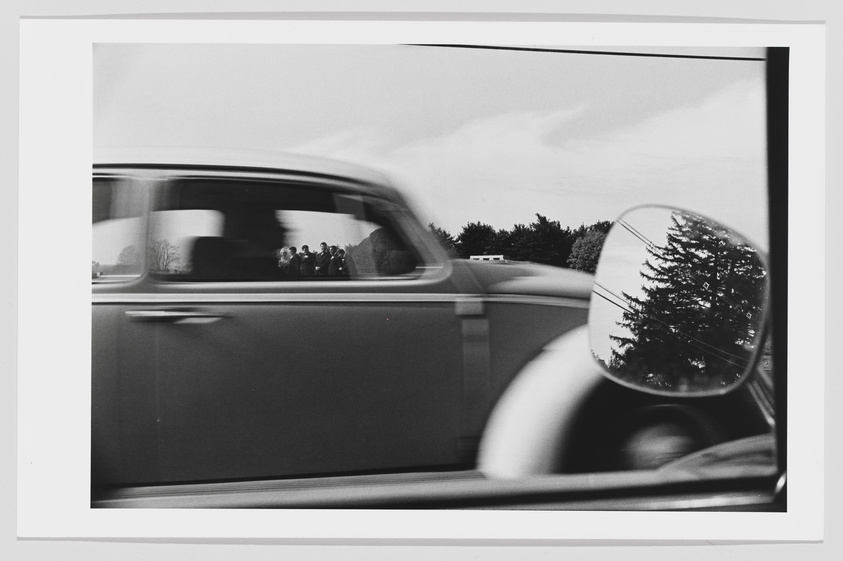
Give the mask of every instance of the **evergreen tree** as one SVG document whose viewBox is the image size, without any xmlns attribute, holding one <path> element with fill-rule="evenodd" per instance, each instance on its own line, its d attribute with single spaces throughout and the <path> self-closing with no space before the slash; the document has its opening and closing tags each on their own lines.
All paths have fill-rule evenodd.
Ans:
<svg viewBox="0 0 843 561">
<path fill-rule="evenodd" d="M 504 254 L 511 260 L 520 261 L 529 261 L 532 255 L 531 244 L 532 236 L 532 232 L 530 228 L 523 224 L 516 224 L 506 237 Z"/>
<path fill-rule="evenodd" d="M 479 222 L 472 222 L 464 226 L 455 241 L 448 232 L 437 227 L 431 222 L 427 228 L 447 247 L 454 247 L 457 256 L 467 259 L 472 255 L 501 254 L 511 261 L 527 261 L 561 267 L 572 266 L 569 262 L 574 244 L 579 239 L 593 232 L 607 233 L 613 223 L 609 221 L 600 221 L 588 226 L 582 225 L 575 230 L 561 226 L 560 221 L 550 220 L 546 216 L 536 213 L 536 220 L 528 225 L 515 224 L 511 230 L 503 229 L 496 230 L 490 225 Z M 594 240 L 590 240 L 589 247 L 593 246 Z"/>
<path fill-rule="evenodd" d="M 531 232 L 529 241 L 530 251 L 529 261 L 561 267 L 565 266 L 573 245 L 572 231 L 568 228 L 562 228 L 559 221 L 553 221 L 542 215 L 537 213 L 535 222 L 530 224 Z"/>
<path fill-rule="evenodd" d="M 451 256 L 457 254 L 456 245 L 456 241 L 448 231 L 438 227 L 432 222 L 428 224 L 428 229 Z"/>
<path fill-rule="evenodd" d="M 573 243 L 572 249 L 570 255 L 567 260 L 567 265 L 571 268 L 591 273 L 595 273 L 599 257 L 607 234 L 600 231 L 595 230 L 587 232 Z"/>
<path fill-rule="evenodd" d="M 602 233 L 607 234 L 611 228 L 613 223 L 612 221 L 598 221 L 588 227 L 588 231 L 597 231 Z"/>
<path fill-rule="evenodd" d="M 746 371 L 765 294 L 766 272 L 754 249 L 744 243 L 733 241 L 731 231 L 704 218 L 692 214 L 674 211 L 665 247 L 650 246 L 641 274 L 645 281 L 641 298 L 622 293 L 628 307 L 619 323 L 631 333 L 628 337 L 613 337 L 619 348 L 613 349 L 610 366 L 619 375 L 638 385 L 690 389 L 710 389 L 713 385 L 731 385 Z"/>
<path fill-rule="evenodd" d="M 494 228 L 490 225 L 478 222 L 473 222 L 464 226 L 457 240 L 456 245 L 459 256 L 466 259 L 473 255 L 481 255 L 493 252 L 497 234 Z"/>
</svg>

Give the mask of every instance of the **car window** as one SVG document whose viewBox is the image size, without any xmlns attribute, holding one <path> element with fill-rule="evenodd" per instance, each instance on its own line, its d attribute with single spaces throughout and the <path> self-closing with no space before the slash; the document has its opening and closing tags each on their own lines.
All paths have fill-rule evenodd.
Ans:
<svg viewBox="0 0 843 561">
<path fill-rule="evenodd" d="M 145 187 L 140 181 L 124 178 L 94 178 L 92 192 L 92 281 L 97 283 L 126 281 L 140 276 L 143 270 L 145 258 L 143 249 L 146 232 L 145 216 L 147 196 Z"/>
<path fill-rule="evenodd" d="M 419 265 L 418 257 L 387 213 L 361 196 L 338 192 L 321 187 L 254 181 L 206 180 L 183 180 L 169 185 L 157 210 L 152 214 L 148 252 L 149 270 L 159 278 L 171 281 L 304 281 L 411 278 Z"/>
</svg>

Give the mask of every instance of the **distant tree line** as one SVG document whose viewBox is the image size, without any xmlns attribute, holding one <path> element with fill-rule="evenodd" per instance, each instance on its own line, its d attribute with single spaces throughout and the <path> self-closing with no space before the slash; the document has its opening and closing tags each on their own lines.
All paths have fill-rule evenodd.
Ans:
<svg viewBox="0 0 843 561">
<path fill-rule="evenodd" d="M 452 256 L 467 259 L 473 255 L 503 255 L 508 260 L 525 261 L 594 272 L 607 233 L 612 225 L 611 221 L 600 221 L 587 226 L 583 224 L 576 228 L 562 227 L 559 221 L 551 220 L 537 212 L 535 221 L 527 225 L 517 224 L 511 229 L 496 229 L 490 225 L 480 222 L 472 222 L 465 225 L 457 236 L 429 222 L 428 228 Z"/>
</svg>

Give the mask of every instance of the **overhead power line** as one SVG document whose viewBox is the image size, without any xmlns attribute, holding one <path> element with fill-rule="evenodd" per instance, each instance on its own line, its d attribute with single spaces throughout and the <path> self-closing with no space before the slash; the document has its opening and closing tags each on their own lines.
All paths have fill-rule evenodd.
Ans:
<svg viewBox="0 0 843 561">
<path fill-rule="evenodd" d="M 656 58 L 711 60 L 746 61 L 758 61 L 763 62 L 767 59 L 761 57 L 751 57 L 685 54 L 665 53 L 649 53 L 626 51 L 614 51 L 536 47 L 524 47 L 489 45 L 443 44 L 409 44 L 409 46 L 464 49 L 485 50 L 514 51 L 546 53 L 578 54 L 583 55 L 614 56 Z"/>
<path fill-rule="evenodd" d="M 625 303 L 623 305 L 619 304 L 593 289 L 592 293 L 602 298 L 617 307 L 628 313 L 640 315 L 644 320 L 665 333 L 677 337 L 684 337 L 687 343 L 702 352 L 735 366 L 744 367 L 748 365 L 747 359 L 712 345 L 694 336 L 677 329 L 659 318 L 641 314 L 626 307 L 627 300 L 623 298 L 599 283 L 595 282 L 595 286 L 598 287 L 618 300 Z M 727 358 L 727 356 L 740 361 L 741 365 Z"/>
</svg>

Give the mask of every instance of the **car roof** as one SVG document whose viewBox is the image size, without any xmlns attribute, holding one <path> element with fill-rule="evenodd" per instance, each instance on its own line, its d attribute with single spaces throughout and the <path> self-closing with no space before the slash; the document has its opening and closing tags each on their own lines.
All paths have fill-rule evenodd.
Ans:
<svg viewBox="0 0 843 561">
<path fill-rule="evenodd" d="M 216 148 L 156 147 L 133 147 L 95 150 L 93 161 L 94 167 L 135 167 L 171 169 L 214 168 L 265 170 L 272 172 L 289 172 L 308 175 L 331 176 L 369 185 L 391 186 L 391 182 L 380 172 L 358 165 L 342 161 L 306 155 L 271 151 Z"/>
</svg>

